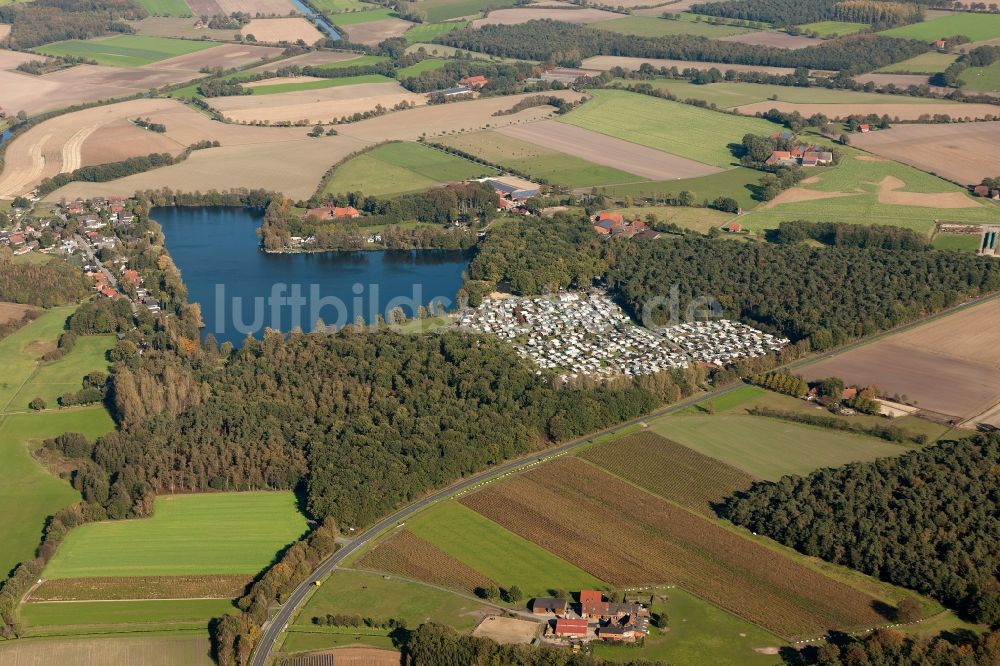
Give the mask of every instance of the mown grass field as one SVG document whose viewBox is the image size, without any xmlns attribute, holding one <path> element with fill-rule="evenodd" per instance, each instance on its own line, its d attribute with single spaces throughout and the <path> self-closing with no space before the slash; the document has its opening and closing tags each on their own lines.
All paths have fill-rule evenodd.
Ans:
<svg viewBox="0 0 1000 666">
<path fill-rule="evenodd" d="M 600 187 L 599 190 L 609 195 L 620 199 L 627 196 L 659 198 L 668 194 L 675 195 L 684 190 L 692 192 L 696 202 L 712 201 L 721 196 L 734 198 L 745 211 L 753 208 L 760 203 L 753 199 L 750 186 L 758 183 L 763 173 L 744 167 L 737 167 L 719 173 L 695 178 L 667 181 L 648 181 L 622 185 Z M 694 215 L 683 213 L 678 223 L 707 231 L 707 225 L 711 225 L 717 218 L 708 209 L 699 209 L 699 213 Z"/>
<path fill-rule="evenodd" d="M 186 599 L 178 600 L 95 601 L 91 602 L 33 602 L 21 605 L 20 615 L 28 626 L 28 636 L 82 634 L 119 633 L 154 629 L 158 630 L 207 629 L 211 619 L 236 610 L 232 602 L 226 599 Z"/>
<path fill-rule="evenodd" d="M 409 29 L 404 36 L 408 43 L 412 44 L 420 42 L 428 42 L 432 41 L 436 38 L 453 30 L 463 28 L 467 26 L 469 22 L 463 21 L 451 21 L 443 23 L 428 23 L 418 24 Z"/>
<path fill-rule="evenodd" d="M 324 79 L 317 81 L 311 81 L 284 83 L 277 83 L 273 85 L 254 86 L 250 89 L 253 95 L 266 95 L 328 88 L 369 83 L 385 83 L 393 80 L 380 74 L 370 74 L 350 77 Z"/>
<path fill-rule="evenodd" d="M 0 415 L 0 536 L 0 579 L 18 563 L 31 558 L 40 541 L 44 525 L 47 517 L 78 500 L 80 495 L 66 482 L 50 474 L 31 456 L 30 451 L 40 445 L 43 440 L 67 432 L 80 432 L 92 439 L 113 430 L 114 423 L 102 405 L 41 413 Z"/>
<path fill-rule="evenodd" d="M 587 187 L 644 181 L 642 177 L 528 142 L 487 130 L 440 138 L 436 141 L 498 164 L 524 172 L 535 178 L 543 179 L 549 182 L 569 187 Z"/>
<path fill-rule="evenodd" d="M 360 191 L 373 196 L 391 196 L 405 193 L 425 190 L 444 183 L 495 174 L 494 169 L 415 143 L 390 143 L 354 158 L 337 168 L 324 191 L 334 193 Z"/>
<path fill-rule="evenodd" d="M 657 37 L 675 35 L 693 35 L 717 38 L 747 33 L 753 30 L 743 27 L 724 25 L 714 25 L 707 22 L 701 22 L 677 20 L 668 20 L 656 17 L 638 16 L 630 16 L 622 18 L 603 21 L 590 24 L 591 28 L 611 31 L 616 33 L 646 37 Z"/>
<path fill-rule="evenodd" d="M 417 536 L 433 544 L 442 551 L 478 571 L 503 586 L 517 584 L 526 595 L 543 596 L 551 589 L 603 589 L 607 585 L 599 579 L 470 509 L 454 501 L 447 501 L 407 521 L 407 529 Z"/>
<path fill-rule="evenodd" d="M 766 631 L 679 588 L 660 588 L 652 591 L 655 596 L 653 612 L 666 613 L 669 623 L 669 631 L 663 633 L 653 627 L 638 654 L 635 648 L 627 646 L 615 646 L 599 641 L 593 647 L 593 656 L 612 661 L 630 661 L 640 656 L 644 659 L 661 661 L 680 666 L 692 666 L 709 663 L 715 666 L 769 666 L 783 663 L 779 656 L 759 653 L 754 649 L 780 647 L 786 642 Z"/>
<path fill-rule="evenodd" d="M 181 664 L 188 666 L 210 666 L 215 663 L 211 657 L 211 647 L 207 632 L 201 631 L 178 636 L 172 635 L 147 635 L 140 637 L 121 637 L 46 639 L 29 639 L 9 641 L 0 641 L 0 661 L 11 664 L 140 664 L 144 666 L 174 666 Z M 87 660 L 81 663 L 82 656 Z"/>
<path fill-rule="evenodd" d="M 1000 62 L 997 62 L 985 67 L 972 67 L 965 70 L 959 78 L 963 89 L 973 91 L 983 91 L 990 92 L 1000 90 Z"/>
<path fill-rule="evenodd" d="M 386 60 L 384 56 L 366 55 L 330 63 L 313 66 L 319 69 L 330 70 L 352 67 L 357 67 L 373 65 Z"/>
<path fill-rule="evenodd" d="M 930 20 L 898 27 L 879 33 L 888 36 L 915 39 L 928 42 L 955 35 L 965 35 L 973 42 L 997 37 L 1000 33 L 1000 15 L 995 14 L 959 12 Z"/>
<path fill-rule="evenodd" d="M 434 23 L 459 18 L 468 17 L 480 14 L 485 8 L 498 9 L 513 6 L 517 0 L 421 0 L 419 8 L 427 13 L 427 22 Z"/>
<path fill-rule="evenodd" d="M 4 368 L 0 380 L 0 414 L 10 410 L 22 412 L 25 406 L 13 404 L 14 399 L 25 382 L 29 381 L 39 364 L 38 360 L 45 352 L 55 349 L 57 339 L 64 329 L 67 318 L 74 312 L 75 306 L 48 309 L 29 324 L 0 340 L 0 367 Z"/>
<path fill-rule="evenodd" d="M 982 240 L 981 235 L 959 234 L 939 233 L 934 236 L 932 243 L 935 248 L 945 250 L 954 250 L 975 253 L 979 250 Z"/>
<path fill-rule="evenodd" d="M 918 55 L 912 58 L 888 65 L 875 71 L 887 73 L 923 73 L 930 74 L 942 72 L 957 59 L 957 55 L 933 51 Z M 921 102 L 928 101 L 922 98 Z"/>
<path fill-rule="evenodd" d="M 110 368 L 107 353 L 115 345 L 116 337 L 109 335 L 78 337 L 73 349 L 60 360 L 40 365 L 14 398 L 8 409 L 14 411 L 27 408 L 29 402 L 37 397 L 43 398 L 50 409 L 58 407 L 57 398 L 64 393 L 79 391 L 82 387 L 82 380 L 85 375 L 93 371 L 106 371 Z"/>
<path fill-rule="evenodd" d="M 209 42 L 129 35 L 120 35 L 115 37 L 86 40 L 70 40 L 52 43 L 36 48 L 37 52 L 51 56 L 69 56 L 89 58 L 103 65 L 126 67 L 138 67 L 170 58 L 211 48 L 218 44 Z"/>
<path fill-rule="evenodd" d="M 804 31 L 815 31 L 823 38 L 843 36 L 856 33 L 869 28 L 867 24 L 860 23 L 833 21 L 821 21 L 797 26 Z"/>
<path fill-rule="evenodd" d="M 151 16 L 191 17 L 193 15 L 191 10 L 185 0 L 137 0 L 138 4 L 145 8 Z"/>
<path fill-rule="evenodd" d="M 330 15 L 329 17 L 333 25 L 342 26 L 356 25 L 391 18 L 396 14 L 393 10 L 386 8 L 380 9 L 371 9 Z"/>
<path fill-rule="evenodd" d="M 322 13 L 332 14 L 362 10 L 371 7 L 371 5 L 364 3 L 359 0 L 313 0 L 312 4 Z"/>
<path fill-rule="evenodd" d="M 358 571 L 338 570 L 324 580 L 322 586 L 316 590 L 298 615 L 293 626 L 312 627 L 312 617 L 330 614 L 354 614 L 379 619 L 400 618 L 406 620 L 408 626 L 416 627 L 425 622 L 432 621 L 448 625 L 460 630 L 470 630 L 477 624 L 480 612 L 487 608 L 483 604 L 456 594 L 418 583 L 397 578 L 387 578 L 378 574 Z"/>
<path fill-rule="evenodd" d="M 593 90 L 594 99 L 558 119 L 559 120 L 639 144 L 715 166 L 727 167 L 737 163 L 727 145 L 739 142 L 746 133 L 769 135 L 781 128 L 777 124 L 757 118 L 734 116 L 692 106 L 619 90 Z"/>
<path fill-rule="evenodd" d="M 442 58 L 428 58 L 418 63 L 397 70 L 397 78 L 401 80 L 408 77 L 418 76 L 424 72 L 436 70 L 444 66 L 448 61 Z"/>
<path fill-rule="evenodd" d="M 156 498 L 155 513 L 152 518 L 86 524 L 71 531 L 43 573 L 46 578 L 179 575 L 192 574 L 255 574 L 270 564 L 280 549 L 298 539 L 306 530 L 306 520 L 298 510 L 295 497 L 291 492 L 250 492 L 162 496 Z"/>
</svg>

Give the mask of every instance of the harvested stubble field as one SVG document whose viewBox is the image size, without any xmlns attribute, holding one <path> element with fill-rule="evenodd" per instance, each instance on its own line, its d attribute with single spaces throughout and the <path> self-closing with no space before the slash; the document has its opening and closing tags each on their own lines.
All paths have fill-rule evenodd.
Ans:
<svg viewBox="0 0 1000 666">
<path fill-rule="evenodd" d="M 622 15 L 595 8 L 578 9 L 574 8 L 518 7 L 516 8 L 502 9 L 491 11 L 487 17 L 473 21 L 470 27 L 477 28 L 486 25 L 515 25 L 534 20 L 542 20 L 546 19 L 568 23 L 583 24 L 619 19 Z"/>
<path fill-rule="evenodd" d="M 987 174 L 1000 173 L 1000 158 L 994 150 L 985 150 L 984 147 L 1000 145 L 1000 120 L 991 122 L 946 124 L 914 124 L 897 126 L 885 131 L 873 132 L 852 137 L 852 144 L 878 155 L 892 159 L 938 175 L 963 185 L 977 183 Z"/>
<path fill-rule="evenodd" d="M 175 666 L 180 663 L 189 666 L 211 666 L 214 662 L 211 657 L 211 646 L 207 635 L 191 636 L 167 636 L 96 638 L 76 638 L 4 641 L 0 643 L 0 661 L 11 666 L 29 666 L 39 664 L 71 664 L 81 666 L 102 666 L 108 664 L 140 664 L 144 666 Z"/>
<path fill-rule="evenodd" d="M 837 376 L 852 384 L 874 384 L 887 393 L 903 395 L 923 409 L 964 419 L 981 420 L 1000 426 L 1000 414 L 994 408 L 1000 401 L 1000 359 L 995 352 L 1000 346 L 1000 300 L 995 299 L 937 319 L 922 326 L 880 340 L 804 367 L 803 374 L 808 379 Z"/>
<path fill-rule="evenodd" d="M 892 84 L 899 88 L 907 88 L 910 86 L 923 86 L 929 84 L 929 76 L 921 74 L 912 74 L 880 73 L 875 72 L 858 75 L 853 77 L 856 82 L 863 84 L 870 82 L 874 83 L 877 87 L 882 88 Z M 936 86 L 929 86 L 930 90 L 940 93 L 947 94 L 952 89 Z"/>
<path fill-rule="evenodd" d="M 285 18 L 263 19 L 253 19 L 240 30 L 243 37 L 252 34 L 258 42 L 271 43 L 278 43 L 283 42 L 294 43 L 300 39 L 310 46 L 325 37 L 308 19 L 300 17 L 289 17 Z"/>
<path fill-rule="evenodd" d="M 0 23 L 0 40 L 4 39 L 10 34 L 11 28 L 11 24 L 4 24 Z"/>
<path fill-rule="evenodd" d="M 680 71 L 687 69 L 706 70 L 713 68 L 719 69 L 722 73 L 730 69 L 739 72 L 762 72 L 770 74 L 782 75 L 795 73 L 793 68 L 767 66 L 745 65 L 710 62 L 687 61 L 672 59 L 632 57 L 626 56 L 593 56 L 582 61 L 582 67 L 586 69 L 607 70 L 619 67 L 629 71 L 637 71 L 642 64 L 647 63 L 657 68 L 664 67 L 668 68 L 675 67 Z"/>
<path fill-rule="evenodd" d="M 523 536 L 620 587 L 671 582 L 783 637 L 814 636 L 831 629 L 862 628 L 884 623 L 885 619 L 873 610 L 874 599 L 846 585 L 826 577 L 777 552 L 639 489 L 575 458 L 565 458 L 463 498 L 461 502 Z M 582 521 L 601 527 L 582 531 L 571 526 Z"/>
<path fill-rule="evenodd" d="M 426 96 L 409 92 L 396 82 L 387 80 L 382 82 L 335 86 L 327 88 L 280 93 L 271 95 L 249 95 L 213 98 L 208 101 L 212 107 L 236 123 L 297 121 L 304 120 L 310 123 L 327 123 L 353 114 L 373 111 L 378 105 L 388 109 L 402 102 L 418 105 L 426 104 Z"/>
<path fill-rule="evenodd" d="M 374 45 L 391 38 L 400 37 L 415 24 L 399 18 L 391 17 L 373 21 L 348 25 L 343 28 L 338 27 L 339 32 L 346 33 L 351 42 L 369 45 Z"/>
<path fill-rule="evenodd" d="M 359 567 L 396 574 L 447 587 L 471 591 L 478 587 L 496 586 L 497 582 L 491 580 L 477 571 L 445 553 L 433 545 L 405 530 L 400 530 L 363 557 L 357 563 Z"/>
<path fill-rule="evenodd" d="M 20 320 L 26 312 L 37 310 L 34 306 L 24 305 L 6 302 L 0 302 L 0 325 L 16 320 Z"/>
<path fill-rule="evenodd" d="M 908 98 L 914 100 L 912 103 L 804 103 L 781 101 L 764 101 L 736 107 L 735 110 L 746 115 L 753 115 L 773 109 L 788 113 L 797 111 L 805 117 L 809 117 L 815 114 L 825 114 L 832 120 L 841 119 L 853 114 L 874 114 L 880 116 L 887 115 L 890 119 L 898 121 L 914 121 L 923 118 L 927 119 L 937 114 L 947 114 L 953 118 L 974 119 L 992 118 L 1000 116 L 1000 107 L 988 104 L 920 102 L 915 98 Z"/>
<path fill-rule="evenodd" d="M 366 57 L 353 52 L 339 51 L 313 51 L 303 54 L 279 60 L 245 70 L 249 74 L 274 71 L 280 68 L 293 65 L 304 66 L 319 66 L 337 63 L 345 63 L 345 66 L 351 66 L 356 63 L 346 63 L 349 61 L 361 59 Z"/>
<path fill-rule="evenodd" d="M 673 20 L 666 20 L 657 17 L 641 16 L 630 16 L 600 22 L 592 25 L 593 28 L 624 34 L 648 37 L 657 37 L 675 35 L 690 35 L 703 36 L 711 38 L 725 38 L 750 32 L 748 28 L 724 25 L 717 25 L 704 22 Z"/>
<path fill-rule="evenodd" d="M 31 592 L 29 599 L 33 601 L 70 601 L 103 600 L 199 598 L 237 598 L 243 594 L 252 577 L 245 575 L 217 575 L 213 576 L 168 576 L 47 579 Z"/>
<path fill-rule="evenodd" d="M 735 492 L 747 489 L 756 479 L 742 470 L 695 451 L 649 431 L 644 431 L 602 444 L 583 453 L 581 457 L 628 481 L 636 484 L 655 494 L 710 516 L 715 517 L 713 507 Z M 635 463 L 641 459 L 641 466 Z"/>
</svg>

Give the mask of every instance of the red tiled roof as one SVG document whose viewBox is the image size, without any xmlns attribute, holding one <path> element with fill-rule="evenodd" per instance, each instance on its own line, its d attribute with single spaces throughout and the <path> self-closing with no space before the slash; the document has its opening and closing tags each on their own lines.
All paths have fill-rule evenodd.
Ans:
<svg viewBox="0 0 1000 666">
<path fill-rule="evenodd" d="M 619 225 L 624 223 L 624 217 L 620 214 L 607 211 L 603 211 L 598 214 L 597 219 L 598 222 L 605 221 L 610 221 Z"/>
<path fill-rule="evenodd" d="M 555 631 L 555 635 L 569 635 L 586 636 L 588 628 L 588 621 L 585 619 L 565 619 L 561 618 L 556 620 Z"/>
</svg>

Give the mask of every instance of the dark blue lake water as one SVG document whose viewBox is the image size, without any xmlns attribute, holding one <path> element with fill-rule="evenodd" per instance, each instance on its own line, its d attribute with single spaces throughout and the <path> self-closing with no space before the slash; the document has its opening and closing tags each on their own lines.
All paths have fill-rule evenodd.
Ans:
<svg viewBox="0 0 1000 666">
<path fill-rule="evenodd" d="M 319 318 L 326 324 L 341 326 L 354 322 L 359 316 L 369 323 L 397 306 L 411 316 L 419 305 L 441 302 L 448 308 L 452 307 L 470 257 L 468 252 L 435 250 L 268 254 L 260 251 L 256 232 L 261 217 L 246 209 L 226 207 L 153 208 L 150 216 L 163 227 L 167 247 L 188 287 L 189 301 L 200 303 L 206 332 L 220 340 L 240 344 L 248 332 L 259 338 L 266 326 L 286 332 L 297 326 L 308 332 Z"/>
</svg>

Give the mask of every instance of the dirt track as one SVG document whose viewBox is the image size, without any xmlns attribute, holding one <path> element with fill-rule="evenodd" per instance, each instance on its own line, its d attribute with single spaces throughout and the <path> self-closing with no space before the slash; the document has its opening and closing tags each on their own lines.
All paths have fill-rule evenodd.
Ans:
<svg viewBox="0 0 1000 666">
<path fill-rule="evenodd" d="M 688 69 L 707 70 L 714 67 L 724 73 L 728 70 L 743 72 L 751 72 L 756 71 L 779 75 L 791 74 L 795 71 L 791 68 L 727 64 L 723 63 L 689 61 L 670 59 L 646 58 L 619 56 L 595 56 L 582 61 L 582 67 L 586 69 L 609 70 L 615 67 L 622 67 L 623 69 L 635 71 L 644 63 L 648 63 L 655 67 L 676 67 L 681 71 Z"/>
<path fill-rule="evenodd" d="M 913 103 L 872 103 L 868 102 L 831 104 L 823 103 L 803 103 L 769 100 L 736 107 L 732 110 L 748 115 L 753 115 L 773 109 L 789 113 L 796 111 L 807 117 L 817 113 L 822 113 L 834 120 L 854 114 L 865 114 L 888 115 L 890 119 L 909 120 L 918 120 L 922 116 L 932 116 L 936 114 L 947 114 L 954 118 L 982 118 L 986 116 L 1000 117 L 1000 107 L 988 104 L 952 103 L 921 103 L 918 98 L 903 98 L 915 100 Z"/>
<path fill-rule="evenodd" d="M 599 164 L 615 168 L 652 180 L 668 180 L 694 177 L 719 173 L 722 169 L 564 123 L 552 120 L 546 120 L 541 122 L 511 126 L 497 129 L 499 133 L 565 153 Z"/>
<path fill-rule="evenodd" d="M 979 183 L 984 176 L 991 174 L 1000 174 L 1000 155 L 990 147 L 1000 146 L 1000 121 L 953 124 L 921 124 L 899 125 L 888 130 L 852 136 L 852 144 L 881 156 L 902 162 L 923 170 L 932 172 L 963 185 Z"/>
</svg>

